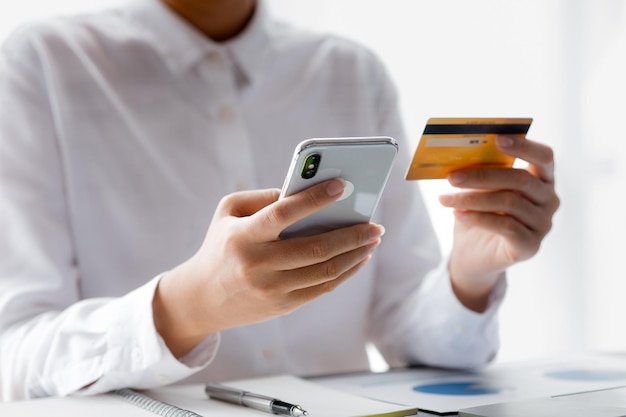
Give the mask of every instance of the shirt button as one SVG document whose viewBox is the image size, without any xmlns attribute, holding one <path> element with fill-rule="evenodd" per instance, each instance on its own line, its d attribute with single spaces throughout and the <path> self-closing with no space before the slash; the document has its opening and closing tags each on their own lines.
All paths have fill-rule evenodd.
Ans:
<svg viewBox="0 0 626 417">
<path fill-rule="evenodd" d="M 207 58 L 209 62 L 217 64 L 222 62 L 222 59 L 221 54 L 217 51 L 211 51 L 207 54 Z"/>
<path fill-rule="evenodd" d="M 227 122 L 233 119 L 234 117 L 234 113 L 233 109 L 229 106 L 223 106 L 219 108 L 217 112 L 217 116 L 220 121 Z"/>
<path fill-rule="evenodd" d="M 143 358 L 143 354 L 141 349 L 138 347 L 134 347 L 131 352 L 131 357 L 133 362 L 141 362 Z"/>
<path fill-rule="evenodd" d="M 275 355 L 275 351 L 273 348 L 269 347 L 266 347 L 262 349 L 262 352 L 261 352 L 264 359 L 269 360 L 273 359 Z"/>
<path fill-rule="evenodd" d="M 164 385 L 164 384 L 168 384 L 170 383 L 170 379 L 167 375 L 159 374 L 157 378 L 159 382 L 160 383 Z"/>
<path fill-rule="evenodd" d="M 244 181 L 240 181 L 236 183 L 235 190 L 238 191 L 246 191 L 250 189 L 250 187 L 248 183 Z"/>
</svg>

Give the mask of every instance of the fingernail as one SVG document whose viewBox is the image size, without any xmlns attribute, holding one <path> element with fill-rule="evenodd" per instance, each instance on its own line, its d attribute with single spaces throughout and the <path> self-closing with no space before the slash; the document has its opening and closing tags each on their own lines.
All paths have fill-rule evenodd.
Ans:
<svg viewBox="0 0 626 417">
<path fill-rule="evenodd" d="M 453 172 L 448 175 L 448 179 L 453 185 L 457 185 L 461 184 L 467 180 L 467 173 L 460 171 L 456 171 L 458 172 Z"/>
<path fill-rule="evenodd" d="M 345 182 L 341 179 L 337 179 L 330 181 L 326 186 L 326 190 L 329 196 L 335 196 L 343 192 L 343 191 L 345 187 Z"/>
<path fill-rule="evenodd" d="M 504 136 L 498 135 L 496 138 L 496 144 L 501 147 L 505 148 L 513 146 L 514 142 L 512 138 L 508 136 Z"/>
<path fill-rule="evenodd" d="M 385 229 L 382 225 L 376 224 L 370 224 L 370 226 L 376 226 L 374 227 L 370 227 L 369 229 L 370 239 L 371 241 L 379 239 L 379 238 L 385 234 Z"/>
<path fill-rule="evenodd" d="M 445 206 L 448 206 L 452 204 L 453 200 L 453 196 L 451 195 L 440 195 L 439 198 L 440 203 Z"/>
</svg>

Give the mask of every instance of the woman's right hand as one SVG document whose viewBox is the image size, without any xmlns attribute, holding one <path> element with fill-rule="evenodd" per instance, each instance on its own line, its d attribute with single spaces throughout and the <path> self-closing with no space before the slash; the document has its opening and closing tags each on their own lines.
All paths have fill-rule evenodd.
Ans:
<svg viewBox="0 0 626 417">
<path fill-rule="evenodd" d="M 157 288 L 153 303 L 154 318 L 157 329 L 174 355 L 180 358 L 208 336 L 225 329 L 259 322 L 290 313 L 304 304 L 333 289 L 353 275 L 367 262 L 379 243 L 383 228 L 371 223 L 352 226 L 313 236 L 279 240 L 279 233 L 288 226 L 334 202 L 343 192 L 343 182 L 335 179 L 313 186 L 301 192 L 279 200 L 279 191 L 274 189 L 239 192 L 224 197 L 217 208 L 203 243 L 198 252 L 188 260 L 163 276 Z"/>
</svg>

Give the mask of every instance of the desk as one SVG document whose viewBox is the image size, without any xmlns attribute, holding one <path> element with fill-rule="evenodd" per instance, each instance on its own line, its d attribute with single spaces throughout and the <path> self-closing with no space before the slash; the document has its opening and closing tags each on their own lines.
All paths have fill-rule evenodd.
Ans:
<svg viewBox="0 0 626 417">
<path fill-rule="evenodd" d="M 448 415 L 453 417 L 461 409 L 461 417 L 560 417 L 556 412 L 569 406 L 586 413 L 585 417 L 614 417 L 626 415 L 626 355 L 587 355 L 568 358 L 547 359 L 539 361 L 492 365 L 478 372 L 466 372 L 426 368 L 401 369 L 379 374 L 369 373 L 330 376 L 308 380 L 287 376 L 272 377 L 232 382 L 239 388 L 300 403 L 306 408 L 314 409 L 326 404 L 330 397 L 336 403 L 345 405 L 344 410 L 326 409 L 310 416 L 337 417 L 370 414 L 393 416 L 407 415 L 406 411 L 420 409 L 418 416 Z M 0 404 L 0 416 L 93 417 L 156 417 L 151 413 L 130 405 L 115 397 L 104 395 L 87 398 L 59 398 Z M 263 417 L 264 413 L 207 399 L 200 385 L 166 387 L 147 392 L 150 396 L 199 413 L 207 417 L 217 415 Z M 578 416 L 569 411 L 568 417 Z M 342 395 L 348 395 L 339 400 L 334 400 Z M 541 410 L 552 410 L 542 415 Z"/>
</svg>

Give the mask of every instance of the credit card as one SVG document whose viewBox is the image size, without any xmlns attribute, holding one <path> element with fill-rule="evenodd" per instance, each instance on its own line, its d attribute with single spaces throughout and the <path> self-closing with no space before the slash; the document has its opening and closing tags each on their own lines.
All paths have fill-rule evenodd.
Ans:
<svg viewBox="0 0 626 417">
<path fill-rule="evenodd" d="M 435 179 L 442 179 L 447 177 L 450 172 L 460 169 L 477 166 L 484 167 L 512 167 L 515 158 L 502 153 L 497 148 L 495 144 L 496 135 L 507 135 L 525 138 L 527 132 L 532 122 L 532 118 L 430 118 L 426 125 L 410 166 L 406 175 L 406 180 Z"/>
</svg>

